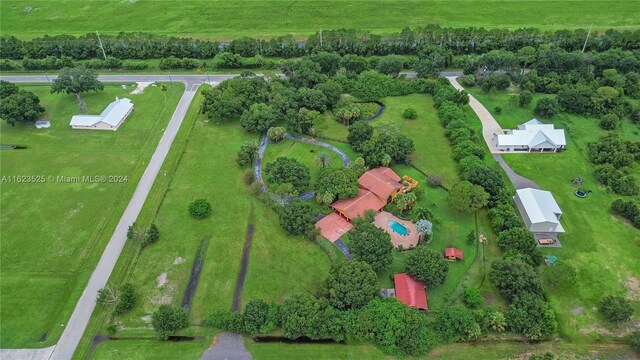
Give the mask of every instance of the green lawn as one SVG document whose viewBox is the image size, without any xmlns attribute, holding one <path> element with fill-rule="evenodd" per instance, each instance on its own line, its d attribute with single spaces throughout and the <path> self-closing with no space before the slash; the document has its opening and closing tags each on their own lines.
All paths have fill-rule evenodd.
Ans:
<svg viewBox="0 0 640 360">
<path fill-rule="evenodd" d="M 625 1 L 540 1 L 524 3 L 519 1 L 487 1 L 465 0 L 452 7 L 449 1 L 440 0 L 428 1 L 412 0 L 396 2 L 382 0 L 366 1 L 328 1 L 309 0 L 296 2 L 279 0 L 253 1 L 215 1 L 196 0 L 185 2 L 163 2 L 160 7 L 157 2 L 149 0 L 115 2 L 111 1 L 99 1 L 89 2 L 77 0 L 51 2 L 18 0 L 5 0 L 0 15 L 3 33 L 27 37 L 58 34 L 84 34 L 89 32 L 116 33 L 123 31 L 137 31 L 223 40 L 229 40 L 244 36 L 268 37 L 285 34 L 305 35 L 324 29 L 350 28 L 367 29 L 380 33 L 433 24 L 450 27 L 516 28 L 534 27 L 548 30 L 570 28 L 588 28 L 592 23 L 595 29 L 621 28 L 637 28 L 640 23 L 640 9 L 637 3 Z"/>
<path fill-rule="evenodd" d="M 380 350 L 374 346 L 366 343 L 362 344 L 297 344 L 275 343 L 259 343 L 246 339 L 245 344 L 255 360 L 305 359 L 347 360 L 349 359 L 354 360 L 359 359 L 366 360 L 389 359 L 392 357 L 386 355 Z"/>
<path fill-rule="evenodd" d="M 640 268 L 634 250 L 640 241 L 640 232 L 619 218 L 612 216 L 609 209 L 612 201 L 620 196 L 613 194 L 597 183 L 593 174 L 593 167 L 586 158 L 586 144 L 605 134 L 597 125 L 597 119 L 561 114 L 548 121 L 566 130 L 568 140 L 567 151 L 556 154 L 505 154 L 504 158 L 516 172 L 534 181 L 544 189 L 552 192 L 563 211 L 562 222 L 566 232 L 560 236 L 563 248 L 543 250 L 544 254 L 555 255 L 573 265 L 578 270 L 578 280 L 571 290 L 560 292 L 548 290 L 547 295 L 559 318 L 561 333 L 572 339 L 584 337 L 583 329 L 602 325 L 599 317 L 593 309 L 606 294 L 627 294 L 628 282 L 631 278 L 640 279 Z M 533 118 L 532 106 L 495 117 L 505 127 Z M 578 175 L 584 179 L 583 187 L 594 192 L 582 200 L 574 195 L 576 187 L 569 182 Z M 506 108 L 506 95 L 500 93 L 494 96 L 476 93 L 477 98 L 484 103 L 493 103 Z M 640 141 L 640 137 L 637 127 L 625 120 L 620 133 L 629 140 Z M 574 314 L 573 309 L 579 307 L 583 308 L 582 314 Z M 640 302 L 635 302 L 636 310 L 640 310 Z M 542 97 L 536 94 L 535 98 Z"/>
<path fill-rule="evenodd" d="M 132 360 L 153 360 L 158 359 L 189 360 L 198 359 L 209 344 L 203 341 L 193 342 L 168 342 L 141 340 L 125 340 L 121 341 L 107 341 L 98 345 L 95 349 L 91 357 L 92 360 L 119 360 L 123 359 Z"/>
<path fill-rule="evenodd" d="M 446 187 L 450 187 L 460 180 L 457 171 L 457 166 L 452 155 L 452 149 L 445 136 L 445 132 L 440 123 L 431 96 L 419 94 L 412 94 L 406 96 L 385 98 L 381 100 L 385 105 L 385 110 L 380 117 L 371 123 L 376 128 L 387 126 L 397 126 L 403 134 L 414 141 L 415 151 L 411 158 L 414 165 L 425 173 L 441 176 Z M 414 120 L 407 120 L 402 117 L 403 111 L 409 107 L 414 108 L 419 116 Z"/>
<path fill-rule="evenodd" d="M 293 158 L 309 168 L 311 175 L 311 179 L 309 187 L 305 189 L 301 189 L 302 192 L 312 189 L 315 182 L 322 168 L 316 162 L 319 155 L 324 153 L 330 156 L 330 162 L 329 166 L 335 168 L 343 167 L 342 160 L 338 154 L 328 149 L 311 144 L 299 141 L 295 141 L 291 139 L 286 139 L 278 144 L 268 144 L 263 160 L 263 170 L 265 165 L 274 161 L 279 157 L 284 157 Z"/>
<path fill-rule="evenodd" d="M 71 116 L 80 112 L 74 95 L 54 95 L 49 93 L 49 85 L 32 85 L 22 87 L 37 94 L 46 110 L 45 117 L 53 123 L 50 129 L 37 129 L 32 125 L 11 127 L 4 122 L 0 125 L 1 143 L 28 146 L 27 150 L 4 150 L 0 152 L 1 176 L 44 175 L 45 183 L 19 183 L 3 181 L 1 194 L 2 208 L 0 223 L 2 228 L 0 286 L 1 347 L 44 347 L 55 343 L 72 311 L 143 171 L 175 107 L 184 87 L 177 84 L 170 88 L 166 104 L 158 87 L 150 87 L 141 95 L 127 95 L 134 87 L 123 88 L 119 85 L 107 85 L 103 92 L 84 95 L 90 113 L 100 113 L 116 96 L 132 98 L 136 109 L 117 131 L 72 130 L 69 124 Z M 50 176 L 120 175 L 128 177 L 128 181 L 121 183 L 59 183 Z"/>
</svg>

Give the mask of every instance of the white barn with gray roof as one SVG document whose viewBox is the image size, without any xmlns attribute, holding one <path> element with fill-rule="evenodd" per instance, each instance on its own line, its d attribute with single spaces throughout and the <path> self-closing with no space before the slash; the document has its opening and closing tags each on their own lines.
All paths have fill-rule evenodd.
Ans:
<svg viewBox="0 0 640 360">
<path fill-rule="evenodd" d="M 116 131 L 133 110 L 133 104 L 130 99 L 126 98 L 119 99 L 117 96 L 116 100 L 108 105 L 100 115 L 77 115 L 73 116 L 70 124 L 73 129 L 111 130 L 112 131 Z"/>
<path fill-rule="evenodd" d="M 564 129 L 555 129 L 554 124 L 545 124 L 534 118 L 526 123 L 519 125 L 517 129 L 512 130 L 508 130 L 503 134 L 495 135 L 496 148 L 501 151 L 551 151 L 555 152 L 566 148 L 566 141 Z"/>
<path fill-rule="evenodd" d="M 531 232 L 538 233 L 560 233 L 565 231 L 560 222 L 562 212 L 559 206 L 555 200 L 551 192 L 547 191 L 530 188 L 524 188 L 516 191 L 516 195 L 514 198 L 516 205 L 524 221 L 526 226 Z"/>
</svg>

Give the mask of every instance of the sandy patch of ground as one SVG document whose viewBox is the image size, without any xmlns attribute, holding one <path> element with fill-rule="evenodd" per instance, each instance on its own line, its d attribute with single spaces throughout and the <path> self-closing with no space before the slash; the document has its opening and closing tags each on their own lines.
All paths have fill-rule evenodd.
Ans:
<svg viewBox="0 0 640 360">
<path fill-rule="evenodd" d="M 595 332 L 602 335 L 619 337 L 623 337 L 629 335 L 633 331 L 640 329 L 640 322 L 636 321 L 637 322 L 632 322 L 621 326 L 614 331 L 612 331 L 602 326 L 592 325 L 579 330 L 584 334 Z"/>
<path fill-rule="evenodd" d="M 627 281 L 628 295 L 629 299 L 634 301 L 640 299 L 640 281 L 636 278 L 630 275 Z"/>
<path fill-rule="evenodd" d="M 173 264 L 173 265 L 177 265 L 181 264 L 185 262 L 185 259 L 181 257 L 178 257 L 174 259 Z"/>
<path fill-rule="evenodd" d="M 573 314 L 578 315 L 582 314 L 584 310 L 584 308 L 579 306 L 577 306 L 572 309 Z"/>
<path fill-rule="evenodd" d="M 152 84 L 154 83 L 152 82 L 137 82 L 137 86 L 130 94 L 136 95 L 139 94 L 143 93 L 146 88 L 147 87 Z"/>
<path fill-rule="evenodd" d="M 167 274 L 165 271 L 158 276 L 156 280 L 157 284 L 158 289 L 159 288 L 163 286 L 164 286 L 167 281 Z"/>
</svg>

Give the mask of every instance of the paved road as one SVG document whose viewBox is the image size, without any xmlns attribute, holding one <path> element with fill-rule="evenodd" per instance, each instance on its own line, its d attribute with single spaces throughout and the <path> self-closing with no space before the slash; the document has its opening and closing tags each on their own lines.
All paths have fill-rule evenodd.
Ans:
<svg viewBox="0 0 640 360">
<path fill-rule="evenodd" d="M 492 154 L 501 153 L 495 146 L 494 137 L 497 134 L 503 134 L 503 130 L 492 115 L 490 113 L 476 98 L 469 94 L 469 104 L 481 121 L 482 127 L 483 137 L 489 149 Z M 457 81 L 455 75 L 446 77 L 453 86 L 458 90 L 465 90 Z"/>
<path fill-rule="evenodd" d="M 529 188 L 541 189 L 539 185 L 532 181 L 516 173 L 507 163 L 503 158 L 501 154 L 492 154 L 494 158 L 499 164 L 505 172 L 512 183 L 516 189 Z"/>
<path fill-rule="evenodd" d="M 242 336 L 238 334 L 225 332 L 220 334 L 219 334 L 214 345 L 202 354 L 200 360 L 251 360 L 252 358 L 251 354 L 246 350 Z"/>
<path fill-rule="evenodd" d="M 46 349 L 38 351 L 34 349 L 15 349 L 0 350 L 0 358 L 4 360 L 21 359 L 47 359 L 62 360 L 71 359 L 84 332 L 94 309 L 97 291 L 105 286 L 121 252 L 126 242 L 127 229 L 137 218 L 149 193 L 162 164 L 167 155 L 196 92 L 197 87 L 204 81 L 209 81 L 206 77 L 191 75 L 175 77 L 171 80 L 185 82 L 186 90 L 183 94 L 158 145 L 151 158 L 120 220 L 70 318 L 58 342 L 51 353 Z M 168 76 L 132 75 L 108 75 L 99 77 L 101 81 L 113 82 L 134 81 L 169 81 Z M 7 76 L 0 79 L 16 82 L 38 82 L 47 81 L 44 76 Z M 224 75 L 212 77 L 211 82 L 220 81 L 231 76 Z"/>
<path fill-rule="evenodd" d="M 198 74 L 199 75 L 184 74 L 172 75 L 162 74 L 156 75 L 99 75 L 98 80 L 106 82 L 181 82 L 187 84 L 187 90 L 191 90 L 195 84 L 219 82 L 237 76 L 232 74 L 228 75 L 206 75 Z M 18 75 L 16 76 L 0 76 L 0 79 L 11 82 L 28 83 L 46 83 L 52 81 L 57 78 L 57 75 Z"/>
</svg>

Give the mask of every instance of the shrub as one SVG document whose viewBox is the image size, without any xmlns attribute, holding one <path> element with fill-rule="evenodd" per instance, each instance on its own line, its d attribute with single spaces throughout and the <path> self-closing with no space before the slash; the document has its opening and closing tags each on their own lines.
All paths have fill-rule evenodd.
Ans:
<svg viewBox="0 0 640 360">
<path fill-rule="evenodd" d="M 466 75 L 464 76 L 463 76 L 458 79 L 461 84 L 465 87 L 472 87 L 476 85 L 476 79 L 474 75 Z"/>
<path fill-rule="evenodd" d="M 543 98 L 538 101 L 534 110 L 534 114 L 538 117 L 543 118 L 550 118 L 556 115 L 560 110 L 557 99 L 552 98 Z"/>
<path fill-rule="evenodd" d="M 297 199 L 284 206 L 279 213 L 280 221 L 281 226 L 290 234 L 295 235 L 306 235 L 313 227 L 315 216 L 314 211 L 310 204 Z"/>
<path fill-rule="evenodd" d="M 211 212 L 212 208 L 209 202 L 205 199 L 197 199 L 190 203 L 188 209 L 191 216 L 197 219 L 202 219 L 208 216 Z"/>
<path fill-rule="evenodd" d="M 605 297 L 601 300 L 601 304 L 599 308 L 600 313 L 603 315 L 604 319 L 608 322 L 616 323 L 620 322 L 624 322 L 630 319 L 633 314 L 633 308 L 629 300 L 621 296 L 610 295 Z"/>
<path fill-rule="evenodd" d="M 619 125 L 620 124 L 620 120 L 619 116 L 613 113 L 603 115 L 599 122 L 599 125 L 602 129 L 607 130 L 612 130 L 616 129 Z"/>
<path fill-rule="evenodd" d="M 428 175 L 427 180 L 428 185 L 429 185 L 433 187 L 438 187 L 442 186 L 442 177 L 438 175 Z"/>
<path fill-rule="evenodd" d="M 429 288 L 437 286 L 445 282 L 448 271 L 448 264 L 442 253 L 430 249 L 425 246 L 419 246 L 417 249 L 411 252 L 406 261 L 405 271 L 416 279 L 424 282 L 426 287 Z"/>
<path fill-rule="evenodd" d="M 463 292 L 463 301 L 469 306 L 473 308 L 476 308 L 480 306 L 484 300 L 484 299 L 479 290 L 475 288 L 465 288 Z"/>
<path fill-rule="evenodd" d="M 123 313 L 133 308 L 135 304 L 135 289 L 133 285 L 128 282 L 120 287 L 119 295 L 114 310 L 114 314 L 118 315 Z"/>
<path fill-rule="evenodd" d="M 370 301 L 376 297 L 379 290 L 376 274 L 370 266 L 365 262 L 354 260 L 356 261 L 342 261 L 334 263 L 330 270 L 326 281 L 325 290 L 325 294 L 329 304 L 335 308 L 343 310 L 350 309 L 355 309 L 363 307 Z"/>
<path fill-rule="evenodd" d="M 436 317 L 435 327 L 446 340 L 451 341 L 471 341 L 477 339 L 481 334 L 480 326 L 477 322 L 472 312 L 461 305 L 455 305 L 445 309 Z"/>
<path fill-rule="evenodd" d="M 283 157 L 279 157 L 274 161 L 266 164 L 264 171 L 264 177 L 268 184 L 277 185 L 285 183 L 291 183 L 297 191 L 306 188 L 311 178 L 310 171 L 306 166 L 293 158 Z"/>
<path fill-rule="evenodd" d="M 413 108 L 406 108 L 403 113 L 402 116 L 406 119 L 412 119 L 412 120 L 417 118 L 417 111 Z"/>
<path fill-rule="evenodd" d="M 553 310 L 543 301 L 539 295 L 528 293 L 522 293 L 515 297 L 507 313 L 506 317 L 510 328 L 515 332 L 521 333 L 531 340 L 544 340 L 549 338 L 555 333 L 557 326 L 557 322 Z"/>
<path fill-rule="evenodd" d="M 498 106 L 496 106 L 495 108 L 494 106 L 494 112 L 497 114 L 495 115 L 500 115 L 502 111 L 502 108 Z"/>
<path fill-rule="evenodd" d="M 113 337 L 117 332 L 117 326 L 115 323 L 111 323 L 105 328 L 105 332 L 108 337 Z"/>
<path fill-rule="evenodd" d="M 285 137 L 285 132 L 286 132 L 285 128 L 281 127 L 272 127 L 268 129 L 267 134 L 269 140 L 273 143 L 279 143 L 283 141 Z"/>
<path fill-rule="evenodd" d="M 152 223 L 147 229 L 144 234 L 142 241 L 142 245 L 145 246 L 156 242 L 159 238 L 159 232 L 158 227 L 154 224 Z"/>
<path fill-rule="evenodd" d="M 640 330 L 636 330 L 632 332 L 630 338 L 631 336 L 630 342 L 632 349 L 638 353 L 640 353 Z"/>
<path fill-rule="evenodd" d="M 524 107 L 531 103 L 533 96 L 531 92 L 532 91 L 524 90 L 519 94 L 518 99 L 518 103 L 520 107 Z"/>
<path fill-rule="evenodd" d="M 152 314 L 152 325 L 154 329 L 158 334 L 159 340 L 167 340 L 171 334 L 178 330 L 187 326 L 188 325 L 187 318 L 187 313 L 182 309 L 178 308 L 174 308 L 168 305 L 161 305 L 157 311 Z"/>
</svg>

